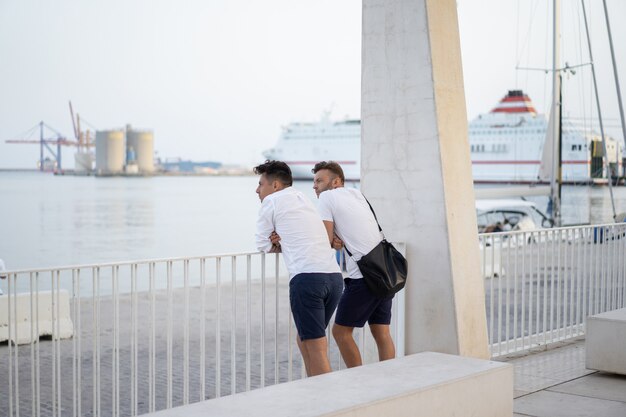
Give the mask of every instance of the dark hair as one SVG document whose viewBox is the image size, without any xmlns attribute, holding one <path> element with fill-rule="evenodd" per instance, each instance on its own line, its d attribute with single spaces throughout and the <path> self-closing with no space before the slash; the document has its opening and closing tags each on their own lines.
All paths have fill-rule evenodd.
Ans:
<svg viewBox="0 0 626 417">
<path fill-rule="evenodd" d="M 291 170 L 287 164 L 281 161 L 267 160 L 266 159 L 265 163 L 259 165 L 253 168 L 255 174 L 261 175 L 265 174 L 267 178 L 271 181 L 277 180 L 287 186 L 291 186 L 293 182 Z"/>
<path fill-rule="evenodd" d="M 345 177 L 343 171 L 341 167 L 337 162 L 331 161 L 321 161 L 316 164 L 312 170 L 312 173 L 315 174 L 319 171 L 325 169 L 330 171 L 331 173 L 340 178 L 342 183 L 346 182 L 345 181 Z"/>
</svg>

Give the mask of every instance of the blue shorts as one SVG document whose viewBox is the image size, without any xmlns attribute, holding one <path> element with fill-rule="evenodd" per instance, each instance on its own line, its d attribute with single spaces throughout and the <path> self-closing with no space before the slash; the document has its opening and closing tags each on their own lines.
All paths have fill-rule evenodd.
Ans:
<svg viewBox="0 0 626 417">
<path fill-rule="evenodd" d="M 299 337 L 303 340 L 320 338 L 326 336 L 326 329 L 341 297 L 343 284 L 341 273 L 301 273 L 293 277 L 289 284 L 290 305 Z"/>
<path fill-rule="evenodd" d="M 347 327 L 363 327 L 366 321 L 370 324 L 389 325 L 391 320 L 391 311 L 393 296 L 386 298 L 381 298 L 377 297 L 370 292 L 363 278 L 357 279 L 345 278 L 345 287 L 338 305 L 335 319 L 335 323 Z"/>
</svg>

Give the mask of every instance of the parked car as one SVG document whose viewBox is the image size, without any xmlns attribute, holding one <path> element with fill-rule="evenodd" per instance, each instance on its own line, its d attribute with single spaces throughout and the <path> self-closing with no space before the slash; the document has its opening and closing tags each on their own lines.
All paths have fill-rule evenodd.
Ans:
<svg viewBox="0 0 626 417">
<path fill-rule="evenodd" d="M 551 227 L 552 223 L 551 219 L 537 208 L 535 203 L 523 200 L 507 199 L 492 200 L 476 200 L 476 206 L 478 229 L 479 233 L 484 233 L 516 230 L 526 231 L 541 228 Z"/>
<path fill-rule="evenodd" d="M 479 233 L 490 233 L 512 231 L 530 231 L 553 226 L 553 222 L 538 209 L 535 203 L 523 200 L 506 199 L 498 200 L 476 200 L 476 208 Z M 497 277 L 506 275 L 506 269 L 501 263 L 501 251 L 519 245 L 533 242 L 535 238 L 529 235 L 527 242 L 516 240 L 511 241 L 506 234 L 482 238 L 479 244 L 482 273 L 485 278 Z"/>
</svg>

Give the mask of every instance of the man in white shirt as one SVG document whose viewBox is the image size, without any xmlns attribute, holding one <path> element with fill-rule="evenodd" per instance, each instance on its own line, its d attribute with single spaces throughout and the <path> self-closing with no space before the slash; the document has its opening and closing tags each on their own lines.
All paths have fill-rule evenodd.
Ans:
<svg viewBox="0 0 626 417">
<path fill-rule="evenodd" d="M 329 372 L 331 369 L 327 354 L 328 345 L 326 336 L 326 329 L 341 296 L 343 286 L 341 273 L 332 249 L 329 245 L 325 228 L 312 202 L 300 192 L 293 188 L 291 171 L 286 163 L 278 161 L 268 161 L 254 168 L 254 172 L 260 175 L 259 184 L 256 191 L 262 203 L 257 222 L 256 244 L 259 250 L 266 252 L 282 252 L 290 277 L 289 288 L 291 310 L 298 333 L 297 342 L 305 363 L 307 375 L 311 376 Z"/>
<path fill-rule="evenodd" d="M 332 161 L 317 163 L 313 169 L 314 177 L 314 189 L 319 199 L 318 210 L 326 228 L 329 241 L 335 249 L 339 249 L 344 245 L 352 254 L 347 260 L 347 269 L 349 277 L 345 279 L 345 287 L 338 305 L 332 332 L 347 367 L 362 366 L 362 359 L 358 348 L 352 336 L 354 327 L 362 327 L 368 322 L 379 352 L 379 361 L 395 358 L 395 348 L 389 329 L 393 296 L 386 298 L 379 298 L 371 293 L 363 280 L 363 276 L 356 262 L 364 255 L 370 252 L 382 239 L 377 221 L 366 199 L 359 190 L 344 187 L 344 174 L 340 165 Z"/>
</svg>

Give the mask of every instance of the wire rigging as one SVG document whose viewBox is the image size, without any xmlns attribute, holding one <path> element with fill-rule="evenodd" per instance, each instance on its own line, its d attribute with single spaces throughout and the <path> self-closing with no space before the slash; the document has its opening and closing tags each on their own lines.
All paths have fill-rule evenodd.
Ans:
<svg viewBox="0 0 626 417">
<path fill-rule="evenodd" d="M 36 131 L 38 129 L 39 129 L 40 124 L 38 123 L 32 127 L 20 134 L 15 136 L 15 138 L 20 139 L 30 138 Z"/>
<path fill-rule="evenodd" d="M 582 103 L 581 107 L 582 111 L 583 128 L 586 135 L 591 129 L 587 122 L 586 103 L 586 97 L 584 93 L 585 81 L 586 75 L 587 74 L 581 71 L 578 83 L 580 98 Z M 578 35 L 578 57 L 579 62 L 583 62 L 583 48 L 582 33 L 581 20 L 580 7 L 575 7 L 577 14 L 575 21 L 576 30 Z"/>
<path fill-rule="evenodd" d="M 543 80 L 543 107 L 544 105 L 543 113 L 548 114 L 546 107 L 552 107 L 548 105 L 547 94 L 548 84 L 546 78 L 550 74 L 546 73 Z M 550 30 L 550 20 L 546 18 L 546 22 L 544 36 L 544 45 L 548 45 L 548 38 Z M 550 52 L 548 48 L 545 48 L 544 55 L 544 59 L 543 66 L 545 69 L 549 67 Z M 550 16 L 549 2 L 545 2 L 546 9 L 544 16 Z"/>
<path fill-rule="evenodd" d="M 519 66 L 519 42 L 520 20 L 520 0 L 517 0 L 517 4 L 516 35 L 516 49 L 515 54 L 516 62 L 516 66 Z M 518 71 L 515 71 L 515 86 L 517 90 L 519 88 L 518 81 Z"/>
</svg>

